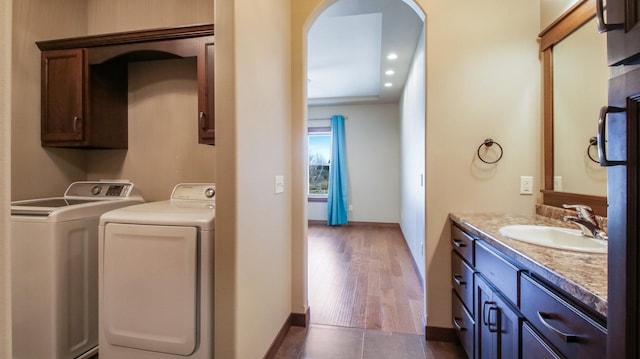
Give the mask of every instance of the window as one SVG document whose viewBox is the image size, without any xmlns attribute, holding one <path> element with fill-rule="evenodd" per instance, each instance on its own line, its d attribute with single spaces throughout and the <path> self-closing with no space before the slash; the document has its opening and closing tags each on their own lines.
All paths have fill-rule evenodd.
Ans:
<svg viewBox="0 0 640 359">
<path fill-rule="evenodd" d="M 309 201 L 327 201 L 329 178 L 331 144 L 331 131 L 330 127 L 310 127 L 308 135 L 308 162 L 309 174 L 308 193 Z"/>
</svg>

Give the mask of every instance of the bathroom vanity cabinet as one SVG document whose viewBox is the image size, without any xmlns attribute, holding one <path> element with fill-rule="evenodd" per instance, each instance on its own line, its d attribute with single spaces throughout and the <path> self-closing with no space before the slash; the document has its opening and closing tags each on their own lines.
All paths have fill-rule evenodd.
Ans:
<svg viewBox="0 0 640 359">
<path fill-rule="evenodd" d="M 215 144 L 214 99 L 214 59 L 213 24 L 138 31 L 36 42 L 41 52 L 41 143 L 43 147 L 100 148 L 125 149 L 128 143 L 128 62 L 193 57 L 197 58 L 198 88 L 198 118 L 198 143 Z"/>
<path fill-rule="evenodd" d="M 452 249 L 452 313 L 454 329 L 466 353 L 469 358 L 600 358 L 606 357 L 606 330 L 601 323 L 579 305 L 574 304 L 571 298 L 553 285 L 537 278 L 534 270 L 508 256 L 489 242 L 470 233 L 453 222 L 451 231 Z"/>
</svg>

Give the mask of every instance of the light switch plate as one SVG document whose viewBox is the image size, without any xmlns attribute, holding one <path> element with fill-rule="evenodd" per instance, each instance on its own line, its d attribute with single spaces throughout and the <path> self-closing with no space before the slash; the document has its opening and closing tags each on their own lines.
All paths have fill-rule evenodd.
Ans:
<svg viewBox="0 0 640 359">
<path fill-rule="evenodd" d="M 531 176 L 521 176 L 520 179 L 520 194 L 525 195 L 532 195 L 533 193 L 533 177 Z"/>
<path fill-rule="evenodd" d="M 280 175 L 276 175 L 275 178 L 274 183 L 275 181 L 275 194 L 283 193 L 284 191 L 284 176 Z"/>
</svg>

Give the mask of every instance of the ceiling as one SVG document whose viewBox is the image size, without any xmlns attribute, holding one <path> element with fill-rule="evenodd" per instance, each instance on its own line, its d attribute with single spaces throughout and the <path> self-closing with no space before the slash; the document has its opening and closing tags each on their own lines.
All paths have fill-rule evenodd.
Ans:
<svg viewBox="0 0 640 359">
<path fill-rule="evenodd" d="M 324 11 L 313 24 L 308 34 L 308 59 L 307 88 L 309 105 L 326 105 L 364 103 L 396 103 L 400 98 L 414 54 L 417 43 L 423 28 L 423 16 L 412 0 L 339 0 Z M 391 53 L 395 53 L 398 58 L 391 60 L 386 57 Z M 393 74 L 384 74 L 391 69 Z"/>
</svg>

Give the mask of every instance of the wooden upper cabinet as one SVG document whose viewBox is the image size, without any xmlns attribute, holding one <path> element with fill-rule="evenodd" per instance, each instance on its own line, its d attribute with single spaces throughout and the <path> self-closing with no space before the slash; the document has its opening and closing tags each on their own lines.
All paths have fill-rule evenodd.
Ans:
<svg viewBox="0 0 640 359">
<path fill-rule="evenodd" d="M 636 64 L 640 63 L 640 0 L 609 0 L 605 2 L 607 7 L 606 14 L 606 28 L 607 34 L 608 60 L 609 65 L 626 64 Z"/>
<path fill-rule="evenodd" d="M 41 145 L 47 147 L 109 148 L 116 149 L 127 148 L 127 66 L 123 61 L 112 61 L 101 65 L 89 66 L 87 59 L 87 48 L 75 49 L 42 51 L 41 112 Z"/>
<path fill-rule="evenodd" d="M 197 118 L 198 142 L 213 145 L 215 141 L 214 102 L 214 62 L 213 24 L 138 31 L 36 42 L 42 53 L 42 93 L 41 142 L 44 147 L 101 148 L 123 149 L 128 147 L 128 62 L 196 57 L 198 65 L 198 114 Z"/>
<path fill-rule="evenodd" d="M 214 91 L 214 42 L 207 42 L 201 48 L 201 52 L 198 57 L 198 136 L 199 143 L 213 145 L 215 144 Z"/>
<path fill-rule="evenodd" d="M 63 142 L 67 143 L 72 142 L 83 141 L 83 122 L 85 118 L 84 110 L 86 62 L 85 49 L 71 49 L 69 50 L 58 50 L 46 51 L 41 54 L 42 68 L 42 83 L 41 106 L 42 115 L 41 134 L 43 145 L 51 143 Z"/>
</svg>

